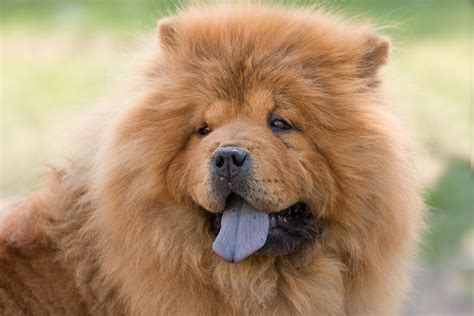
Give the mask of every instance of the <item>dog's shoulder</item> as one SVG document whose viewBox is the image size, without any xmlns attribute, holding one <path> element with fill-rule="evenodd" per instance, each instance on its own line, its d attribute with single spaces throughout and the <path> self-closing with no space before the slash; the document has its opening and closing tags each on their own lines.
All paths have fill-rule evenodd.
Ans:
<svg viewBox="0 0 474 316">
<path fill-rule="evenodd" d="M 61 313 L 61 308 L 69 305 L 68 314 L 79 314 L 84 311 L 79 300 L 77 290 L 70 272 L 57 258 L 57 250 L 53 242 L 49 237 L 47 231 L 47 223 L 49 219 L 44 211 L 49 206 L 42 195 L 37 195 L 20 200 L 3 202 L 0 212 L 0 315 L 36 315 Z"/>
</svg>

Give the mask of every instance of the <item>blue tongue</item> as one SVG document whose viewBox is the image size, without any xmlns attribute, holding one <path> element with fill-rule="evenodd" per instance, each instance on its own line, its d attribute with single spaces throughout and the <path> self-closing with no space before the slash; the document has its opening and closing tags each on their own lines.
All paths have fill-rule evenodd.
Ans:
<svg viewBox="0 0 474 316">
<path fill-rule="evenodd" d="M 242 199 L 234 199 L 229 206 L 223 213 L 221 220 L 221 228 L 213 244 L 213 250 L 221 257 L 225 260 L 232 263 L 236 263 L 240 262 L 258 250 L 265 244 L 269 229 L 269 219 L 268 214 L 259 210 L 254 208 Z"/>
</svg>

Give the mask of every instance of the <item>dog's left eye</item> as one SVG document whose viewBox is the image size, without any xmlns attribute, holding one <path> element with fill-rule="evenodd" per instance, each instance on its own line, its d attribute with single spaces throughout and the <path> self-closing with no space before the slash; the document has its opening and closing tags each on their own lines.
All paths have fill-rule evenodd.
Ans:
<svg viewBox="0 0 474 316">
<path fill-rule="evenodd" d="M 277 132 L 280 131 L 288 130 L 293 128 L 293 126 L 282 118 L 280 116 L 272 114 L 269 120 L 269 124 L 271 129 Z"/>
</svg>

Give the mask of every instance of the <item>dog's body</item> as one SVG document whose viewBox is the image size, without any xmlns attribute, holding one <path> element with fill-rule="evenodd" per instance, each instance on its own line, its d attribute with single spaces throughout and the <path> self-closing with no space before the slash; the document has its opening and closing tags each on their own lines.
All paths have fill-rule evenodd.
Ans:
<svg viewBox="0 0 474 316">
<path fill-rule="evenodd" d="M 83 314 L 181 315 L 254 314 L 296 315 L 389 315 L 398 312 L 407 287 L 406 275 L 422 221 L 422 204 L 400 128 L 380 96 L 378 69 L 386 60 L 390 43 L 364 26 L 356 27 L 321 13 L 250 6 L 193 8 L 159 24 L 159 38 L 136 84 L 125 91 L 126 99 L 96 125 L 101 125 L 67 169 L 53 171 L 49 185 L 42 191 L 11 206 L 13 210 L 0 224 L 0 310 L 4 315 Z M 249 223 L 258 216 L 266 225 L 241 234 L 238 223 Z"/>
</svg>

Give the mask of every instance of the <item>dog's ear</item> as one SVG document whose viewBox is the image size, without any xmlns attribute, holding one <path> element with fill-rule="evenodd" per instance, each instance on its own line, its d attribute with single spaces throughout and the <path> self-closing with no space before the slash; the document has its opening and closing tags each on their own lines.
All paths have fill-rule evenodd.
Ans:
<svg viewBox="0 0 474 316">
<path fill-rule="evenodd" d="M 390 39 L 388 37 L 377 35 L 370 35 L 365 43 L 364 52 L 359 66 L 360 76 L 364 78 L 370 78 L 375 76 L 382 65 L 386 64 L 390 55 L 391 43 Z"/>
<path fill-rule="evenodd" d="M 158 39 L 161 46 L 165 49 L 174 48 L 177 43 L 177 32 L 178 22 L 175 18 L 171 17 L 167 17 L 162 19 L 157 22 L 157 31 Z"/>
</svg>

